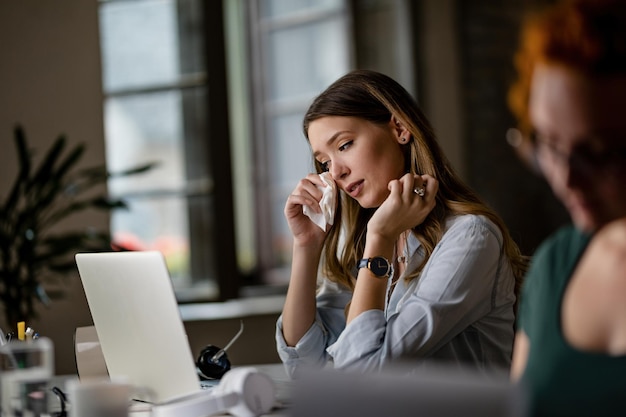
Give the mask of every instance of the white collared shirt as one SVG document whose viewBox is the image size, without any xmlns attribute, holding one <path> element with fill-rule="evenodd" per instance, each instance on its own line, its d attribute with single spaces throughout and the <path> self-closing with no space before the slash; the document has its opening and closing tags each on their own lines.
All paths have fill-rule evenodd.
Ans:
<svg viewBox="0 0 626 417">
<path fill-rule="evenodd" d="M 277 321 L 276 338 L 278 352 L 290 376 L 301 366 L 324 366 L 330 363 L 334 368 L 360 371 L 379 370 L 386 364 L 399 360 L 419 365 L 435 360 L 474 365 L 480 368 L 509 368 L 514 334 L 514 292 L 515 280 L 503 248 L 502 236 L 497 226 L 483 216 L 461 215 L 448 218 L 445 232 L 419 277 L 409 282 L 400 277 L 384 311 L 371 310 L 361 313 L 347 327 L 344 309 L 353 293 L 325 279 L 317 297 L 317 314 L 315 322 L 294 348 L 287 346 L 282 334 L 282 315 Z M 409 260 L 406 271 L 412 271 L 423 258 L 420 242 L 411 234 L 407 243 Z"/>
</svg>

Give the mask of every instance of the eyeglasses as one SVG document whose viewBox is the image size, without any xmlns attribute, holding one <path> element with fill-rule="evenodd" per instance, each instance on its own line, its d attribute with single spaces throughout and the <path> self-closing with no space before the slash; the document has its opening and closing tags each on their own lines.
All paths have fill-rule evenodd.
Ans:
<svg viewBox="0 0 626 417">
<path fill-rule="evenodd" d="M 517 129 L 512 128 L 507 131 L 507 142 L 515 148 L 519 149 L 527 142 L 531 147 L 526 158 L 532 158 L 529 163 L 539 171 L 547 164 L 563 167 L 567 165 L 572 170 L 581 174 L 606 174 L 615 172 L 620 169 L 626 168 L 626 146 L 616 147 L 597 147 L 587 146 L 579 148 L 567 153 L 557 148 L 554 143 L 544 138 L 533 131 L 527 137 Z M 595 143 L 602 143 L 607 141 L 599 140 Z"/>
</svg>

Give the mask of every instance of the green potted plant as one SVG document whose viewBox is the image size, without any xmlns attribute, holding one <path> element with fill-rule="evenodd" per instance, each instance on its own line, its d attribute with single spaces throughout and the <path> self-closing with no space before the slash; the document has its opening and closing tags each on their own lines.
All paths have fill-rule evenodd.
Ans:
<svg viewBox="0 0 626 417">
<path fill-rule="evenodd" d="M 6 322 L 12 325 L 18 321 L 28 321 L 36 316 L 36 303 L 49 305 L 51 300 L 62 296 L 64 291 L 58 285 L 56 291 L 51 291 L 46 288 L 48 284 L 61 282 L 75 267 L 73 256 L 78 251 L 98 251 L 111 249 L 110 235 L 108 231 L 100 231 L 91 229 L 58 232 L 53 229 L 55 225 L 77 213 L 88 209 L 109 210 L 127 207 L 124 201 L 107 197 L 104 185 L 109 178 L 139 174 L 152 168 L 154 164 L 147 164 L 117 173 L 108 173 L 105 166 L 96 166 L 79 169 L 75 167 L 86 149 L 83 143 L 69 148 L 65 136 L 61 135 L 54 141 L 38 165 L 34 161 L 34 154 L 28 146 L 24 131 L 20 125 L 14 129 L 14 140 L 17 153 L 19 172 L 6 196 L 0 197 L 0 228 L 0 301 Z"/>
</svg>

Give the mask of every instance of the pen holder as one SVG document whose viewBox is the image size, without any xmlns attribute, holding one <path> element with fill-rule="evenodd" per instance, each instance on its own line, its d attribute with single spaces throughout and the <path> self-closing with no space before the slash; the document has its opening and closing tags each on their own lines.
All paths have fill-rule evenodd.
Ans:
<svg viewBox="0 0 626 417">
<path fill-rule="evenodd" d="M 0 413 L 1 417 L 24 416 L 40 417 L 40 415 L 47 414 L 48 394 L 47 386 L 54 373 L 54 351 L 52 341 L 46 337 L 31 341 L 13 341 L 0 347 Z"/>
</svg>

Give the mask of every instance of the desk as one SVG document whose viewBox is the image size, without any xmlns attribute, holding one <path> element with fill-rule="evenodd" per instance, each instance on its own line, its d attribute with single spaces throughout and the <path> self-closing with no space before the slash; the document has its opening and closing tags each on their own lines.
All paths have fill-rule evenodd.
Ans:
<svg viewBox="0 0 626 417">
<path fill-rule="evenodd" d="M 270 364 L 252 365 L 258 370 L 266 374 L 275 382 L 277 398 L 276 406 L 272 411 L 264 416 L 281 417 L 286 417 L 289 415 L 287 408 L 290 404 L 291 390 L 291 380 L 287 375 L 282 364 L 278 363 L 274 364 Z M 52 379 L 51 386 L 58 386 L 66 393 L 65 386 L 68 381 L 78 379 L 73 375 L 68 375 L 64 376 L 57 376 Z M 132 407 L 128 417 L 150 417 L 149 406 L 141 406 Z M 59 403 L 54 397 L 51 401 L 51 410 L 59 410 Z M 220 414 L 214 414 L 218 416 L 228 416 L 227 412 Z"/>
<path fill-rule="evenodd" d="M 271 415 L 285 415 L 284 408 L 291 405 L 291 391 L 293 383 L 291 379 L 286 373 L 283 363 L 274 364 L 256 365 L 255 367 L 261 372 L 265 373 L 276 383 L 277 401 L 277 406 L 281 408 L 275 411 L 281 411 L 276 414 Z"/>
</svg>

